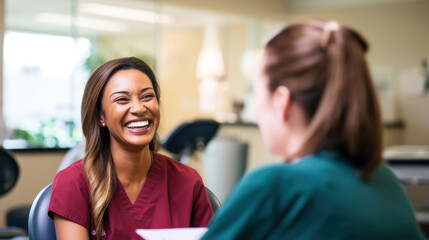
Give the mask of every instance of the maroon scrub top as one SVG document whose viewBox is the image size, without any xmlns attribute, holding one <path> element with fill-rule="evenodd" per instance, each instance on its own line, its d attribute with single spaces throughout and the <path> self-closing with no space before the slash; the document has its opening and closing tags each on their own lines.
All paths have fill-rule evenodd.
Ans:
<svg viewBox="0 0 429 240">
<path fill-rule="evenodd" d="M 105 234 L 102 239 L 143 239 L 134 232 L 137 229 L 172 228 L 195 227 L 205 227 L 213 217 L 213 213 L 202 179 L 196 170 L 168 157 L 154 152 L 152 166 L 145 183 L 136 201 L 132 204 L 119 180 L 117 182 L 117 188 L 108 208 L 108 219 L 104 225 Z M 51 199 L 48 214 L 52 218 L 54 213 L 61 216 L 86 228 L 91 235 L 90 239 L 95 239 L 94 224 L 92 220 L 91 209 L 89 201 L 89 185 L 83 169 L 83 162 L 80 160 L 57 174 L 53 182 Z"/>
</svg>

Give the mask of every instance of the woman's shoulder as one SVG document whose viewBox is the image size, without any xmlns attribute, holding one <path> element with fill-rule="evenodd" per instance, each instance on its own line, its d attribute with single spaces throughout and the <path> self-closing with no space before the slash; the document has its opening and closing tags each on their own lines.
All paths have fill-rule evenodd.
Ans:
<svg viewBox="0 0 429 240">
<path fill-rule="evenodd" d="M 52 188 L 51 199 L 48 214 L 52 218 L 54 213 L 62 216 L 82 226 L 88 226 L 88 213 L 90 197 L 89 196 L 89 186 L 83 167 L 83 161 L 79 160 L 57 173 L 52 184 Z"/>
<path fill-rule="evenodd" d="M 270 191 L 269 189 L 274 188 L 280 183 L 291 176 L 285 172 L 289 172 L 287 164 L 276 164 L 257 168 L 256 169 L 252 169 L 245 173 L 239 182 L 238 187 L 239 188 L 247 190 L 252 191 L 252 189 L 259 191 L 263 189 Z"/>
<path fill-rule="evenodd" d="M 81 159 L 71 164 L 67 167 L 58 172 L 57 175 L 60 174 L 77 174 L 84 173 L 83 164 L 83 159 Z"/>
<path fill-rule="evenodd" d="M 314 156 L 308 156 L 303 158 L 296 162 L 290 163 L 286 162 L 273 164 L 249 170 L 246 176 L 253 179 L 253 178 L 257 179 L 264 178 L 272 179 L 285 178 L 295 178 L 300 176 L 304 174 L 305 175 L 316 170 L 309 166 L 314 159 Z"/>
<path fill-rule="evenodd" d="M 313 155 L 309 155 L 291 163 L 279 163 L 250 170 L 244 176 L 241 183 L 245 185 L 250 185 L 255 187 L 260 186 L 264 186 L 265 188 L 278 187 L 281 185 L 285 185 L 298 187 L 304 185 L 310 189 L 312 185 L 316 186 L 325 181 L 327 177 L 324 171 L 333 172 L 340 171 L 342 170 L 336 170 L 337 166 L 331 161 L 333 160 L 328 158 L 327 160 L 325 156 Z"/>
<path fill-rule="evenodd" d="M 63 183 L 64 182 L 83 183 L 87 181 L 83 166 L 83 161 L 82 159 L 75 162 L 57 173 L 54 179 L 54 184 L 59 182 Z"/>
</svg>

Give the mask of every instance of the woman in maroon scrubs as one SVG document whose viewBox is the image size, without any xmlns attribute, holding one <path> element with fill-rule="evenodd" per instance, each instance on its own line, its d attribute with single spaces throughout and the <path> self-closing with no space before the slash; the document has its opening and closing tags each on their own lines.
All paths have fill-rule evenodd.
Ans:
<svg viewBox="0 0 429 240">
<path fill-rule="evenodd" d="M 205 227 L 214 215 L 201 177 L 195 170 L 172 159 L 157 153 L 159 142 L 156 134 L 160 120 L 159 100 L 160 90 L 154 74 L 148 65 L 139 59 L 131 57 L 111 60 L 103 64 L 92 73 L 85 87 L 82 103 L 82 123 L 83 133 L 86 139 L 85 157 L 57 174 L 53 182 L 49 214 L 54 220 L 58 239 L 142 239 L 135 233 L 135 229 L 193 227 Z"/>
</svg>

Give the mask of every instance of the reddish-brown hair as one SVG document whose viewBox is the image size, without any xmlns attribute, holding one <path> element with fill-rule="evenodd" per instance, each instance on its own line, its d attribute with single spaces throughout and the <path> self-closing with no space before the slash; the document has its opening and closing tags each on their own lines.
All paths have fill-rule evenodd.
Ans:
<svg viewBox="0 0 429 240">
<path fill-rule="evenodd" d="M 366 180 L 382 160 L 382 134 L 380 110 L 375 90 L 365 57 L 368 45 L 364 38 L 356 31 L 346 26 L 339 26 L 336 22 L 317 20 L 313 20 L 305 22 L 294 24 L 285 28 L 266 43 L 267 64 L 264 70 L 269 78 L 268 88 L 272 93 L 279 86 L 283 85 L 288 87 L 294 100 L 303 108 L 309 123 L 307 134 L 302 147 L 294 157 L 308 154 L 325 149 L 335 149 L 339 151 L 355 166 L 360 169 L 361 177 Z M 338 27 L 332 29 L 332 24 Z"/>
</svg>

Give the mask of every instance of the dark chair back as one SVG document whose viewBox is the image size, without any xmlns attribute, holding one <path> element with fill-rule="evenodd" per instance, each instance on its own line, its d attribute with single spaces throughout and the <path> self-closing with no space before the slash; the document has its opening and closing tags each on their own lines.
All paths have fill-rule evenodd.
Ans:
<svg viewBox="0 0 429 240">
<path fill-rule="evenodd" d="M 191 154 L 200 147 L 205 147 L 208 143 L 215 135 L 220 125 L 217 121 L 213 120 L 205 119 L 200 119 L 189 122 L 185 122 L 176 127 L 162 142 L 162 146 L 171 153 L 178 155 Z"/>
<path fill-rule="evenodd" d="M 0 196 L 1 196 L 7 193 L 11 190 L 12 190 L 15 185 L 16 184 L 19 177 L 19 167 L 13 155 L 2 147 L 0 147 Z"/>
<path fill-rule="evenodd" d="M 28 225 L 29 229 L 28 232 L 30 240 L 56 240 L 56 235 L 54 221 L 47 215 L 51 196 L 52 187 L 52 183 L 47 186 L 38 194 L 31 207 L 29 215 L 29 221 Z"/>
<path fill-rule="evenodd" d="M 17 182 L 19 177 L 20 170 L 17 162 L 12 153 L 0 146 L 0 197 L 8 193 L 13 189 Z M 20 227 L 14 226 L 7 226 L 3 227 L 0 227 L 0 239 L 10 239 L 17 236 L 26 236 L 27 232 L 26 230 Z"/>
</svg>

